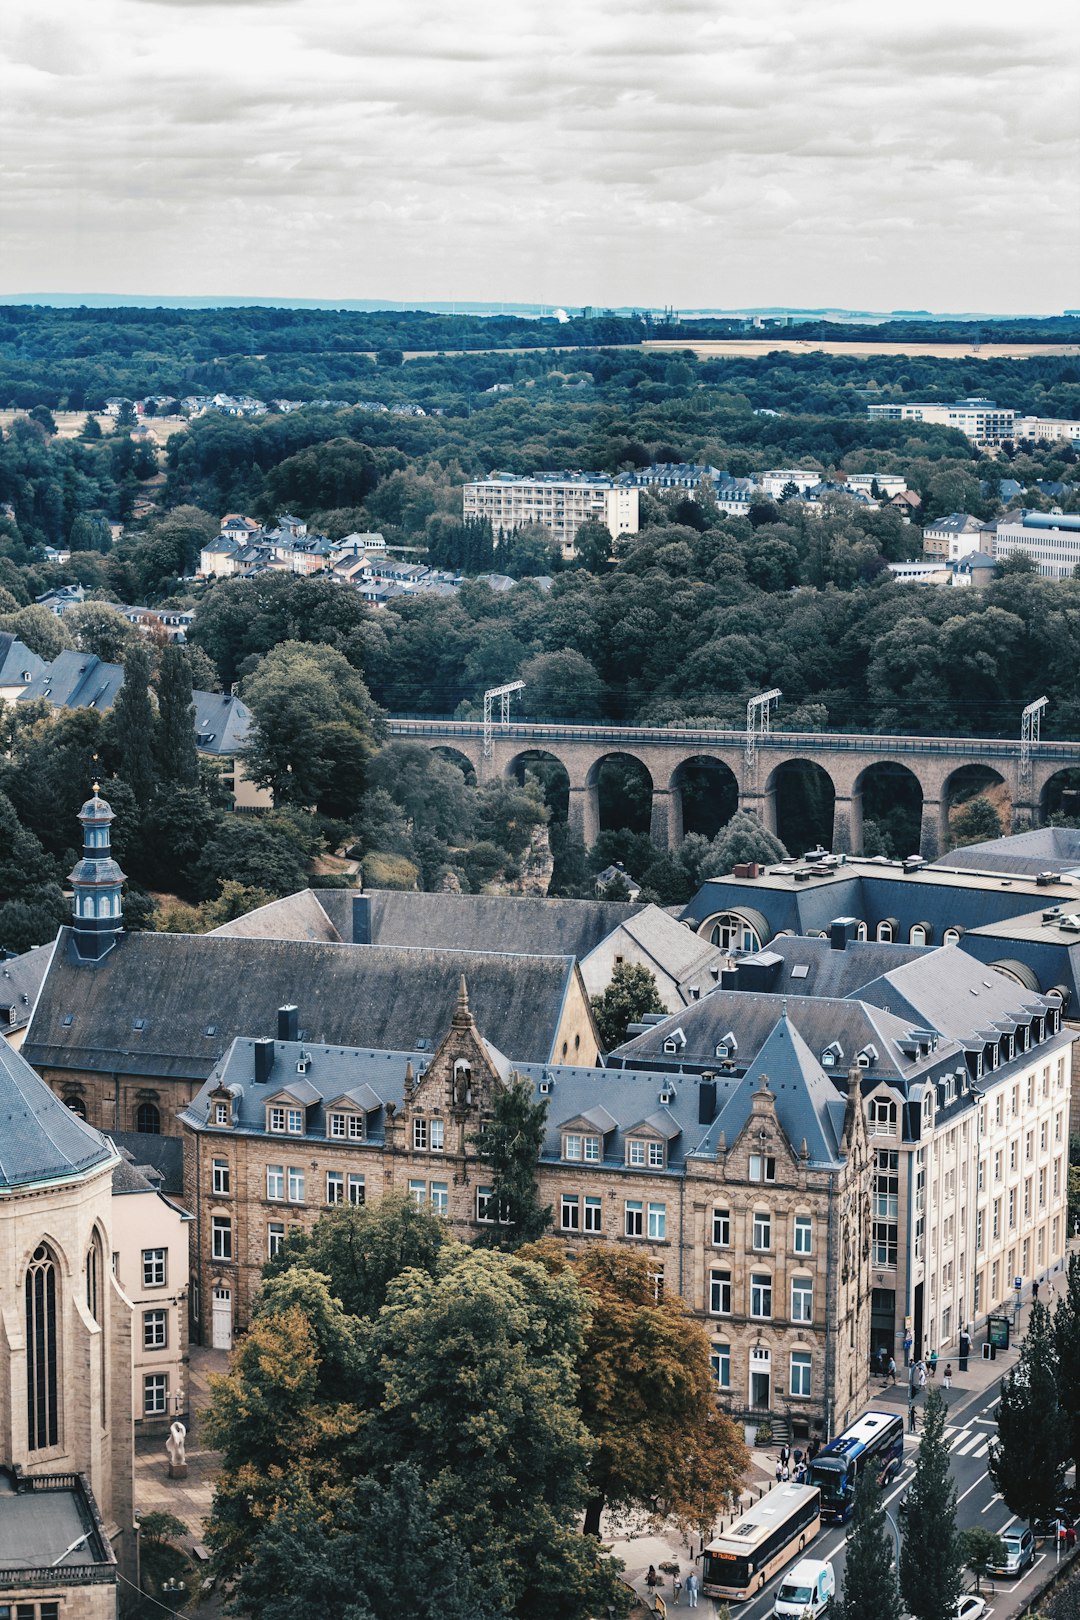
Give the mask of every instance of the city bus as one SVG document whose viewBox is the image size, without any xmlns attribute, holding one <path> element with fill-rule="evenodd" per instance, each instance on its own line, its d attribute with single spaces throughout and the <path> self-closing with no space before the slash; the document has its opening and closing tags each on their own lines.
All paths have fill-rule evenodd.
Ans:
<svg viewBox="0 0 1080 1620">
<path fill-rule="evenodd" d="M 827 1521 L 844 1522 L 853 1510 L 856 1480 L 866 1467 L 873 1466 L 880 1478 L 903 1458 L 904 1428 L 900 1415 L 869 1411 L 820 1452 L 809 1467 L 808 1481 L 820 1490 L 822 1503 L 822 1517 Z"/>
<path fill-rule="evenodd" d="M 777 1485 L 733 1522 L 728 1530 L 705 1547 L 703 1558 L 702 1589 L 706 1595 L 740 1602 L 760 1590 L 768 1580 L 815 1537 L 820 1527 L 821 1498 L 819 1490 L 811 1485 Z"/>
</svg>

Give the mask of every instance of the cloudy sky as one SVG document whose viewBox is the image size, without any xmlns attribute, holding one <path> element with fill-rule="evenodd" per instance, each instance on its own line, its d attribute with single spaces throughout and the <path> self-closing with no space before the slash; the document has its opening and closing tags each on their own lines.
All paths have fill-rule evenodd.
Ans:
<svg viewBox="0 0 1080 1620">
<path fill-rule="evenodd" d="M 0 294 L 43 291 L 338 298 L 533 300 L 567 305 L 808 306 L 1055 312 L 1080 303 L 1080 25 L 1074 0 L 649 0 L 228 0 L 9 0 L 0 10 Z"/>
</svg>

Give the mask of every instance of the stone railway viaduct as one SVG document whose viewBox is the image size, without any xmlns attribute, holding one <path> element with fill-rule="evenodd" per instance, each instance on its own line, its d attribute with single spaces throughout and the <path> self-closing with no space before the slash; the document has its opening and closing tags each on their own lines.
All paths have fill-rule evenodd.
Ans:
<svg viewBox="0 0 1080 1620">
<path fill-rule="evenodd" d="M 748 756 L 746 733 L 705 729 L 618 727 L 526 722 L 493 725 L 489 753 L 484 749 L 484 726 L 478 721 L 390 718 L 387 731 L 392 738 L 413 740 L 468 760 L 478 781 L 515 773 L 540 756 L 563 765 L 569 780 L 569 824 L 591 847 L 600 831 L 598 784 L 601 765 L 611 758 L 629 758 L 639 763 L 652 785 L 651 837 L 662 847 L 676 848 L 683 834 L 682 781 L 685 766 L 698 761 L 714 762 L 731 773 L 741 809 L 755 813 L 770 831 L 776 832 L 776 788 L 779 770 L 786 765 L 814 766 L 825 774 L 834 794 L 832 850 L 849 853 L 862 850 L 864 786 L 877 766 L 900 767 L 914 779 L 922 798 L 921 853 L 930 860 L 945 850 L 948 812 L 956 773 L 968 766 L 986 766 L 1007 789 L 1012 807 L 1012 832 L 1046 823 L 1049 785 L 1060 772 L 1080 769 L 1080 742 L 1037 743 L 1024 762 L 1019 742 L 1001 739 L 906 737 L 836 733 L 771 732 L 757 739 L 756 758 Z"/>
</svg>

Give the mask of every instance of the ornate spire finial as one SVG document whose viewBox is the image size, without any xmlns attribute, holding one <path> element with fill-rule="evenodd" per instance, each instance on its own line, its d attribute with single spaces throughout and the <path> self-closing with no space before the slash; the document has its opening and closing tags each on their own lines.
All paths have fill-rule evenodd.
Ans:
<svg viewBox="0 0 1080 1620">
<path fill-rule="evenodd" d="M 469 1003 L 466 979 L 463 972 L 460 977 L 457 1004 L 457 1012 L 469 1012 Z"/>
</svg>

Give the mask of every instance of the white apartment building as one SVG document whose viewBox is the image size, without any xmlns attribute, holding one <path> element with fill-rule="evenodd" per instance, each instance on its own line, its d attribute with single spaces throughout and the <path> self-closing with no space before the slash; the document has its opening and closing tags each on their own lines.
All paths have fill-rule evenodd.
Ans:
<svg viewBox="0 0 1080 1620">
<path fill-rule="evenodd" d="M 1015 435 L 1017 439 L 1051 442 L 1063 440 L 1075 445 L 1080 443 L 1080 420 L 1044 418 L 1032 416 L 1016 417 L 1015 426 Z"/>
<path fill-rule="evenodd" d="M 136 1433 L 164 1433 L 188 1405 L 186 1372 L 188 1358 L 189 1226 L 194 1217 L 161 1192 L 152 1176 L 125 1158 L 114 1172 L 112 1206 L 113 1274 L 133 1307 L 132 1340 L 133 1417 Z"/>
<path fill-rule="evenodd" d="M 621 534 L 636 534 L 639 530 L 639 489 L 635 486 L 621 484 L 603 474 L 570 472 L 528 475 L 493 472 L 488 478 L 464 485 L 463 512 L 464 518 L 488 518 L 497 540 L 531 523 L 544 526 L 560 544 L 564 557 L 573 557 L 577 532 L 587 520 L 605 524 L 613 538 Z"/>
<path fill-rule="evenodd" d="M 907 490 L 907 484 L 904 475 L 873 472 L 849 474 L 846 479 L 847 486 L 852 490 L 870 495 L 875 484 L 883 498 L 890 498 Z"/>
<path fill-rule="evenodd" d="M 996 562 L 1023 552 L 1030 557 L 1038 573 L 1048 578 L 1061 580 L 1073 577 L 1074 569 L 1080 565 L 1080 514 L 1047 513 L 1024 510 L 999 519 L 994 527 L 993 552 Z"/>
<path fill-rule="evenodd" d="M 926 523 L 923 530 L 923 558 L 950 562 L 954 563 L 980 549 L 983 542 L 984 528 L 980 520 L 968 514 L 958 512 Z"/>
<path fill-rule="evenodd" d="M 822 482 L 823 476 L 821 470 L 793 468 L 795 469 L 772 469 L 757 475 L 757 483 L 766 495 L 772 498 L 778 498 L 789 485 L 796 485 L 799 495 Z"/>
<path fill-rule="evenodd" d="M 955 428 L 977 443 L 995 444 L 1014 437 L 1015 410 L 998 407 L 992 399 L 971 398 L 951 403 L 913 402 L 896 401 L 885 404 L 874 404 L 866 407 L 869 418 L 918 421 Z"/>
</svg>

